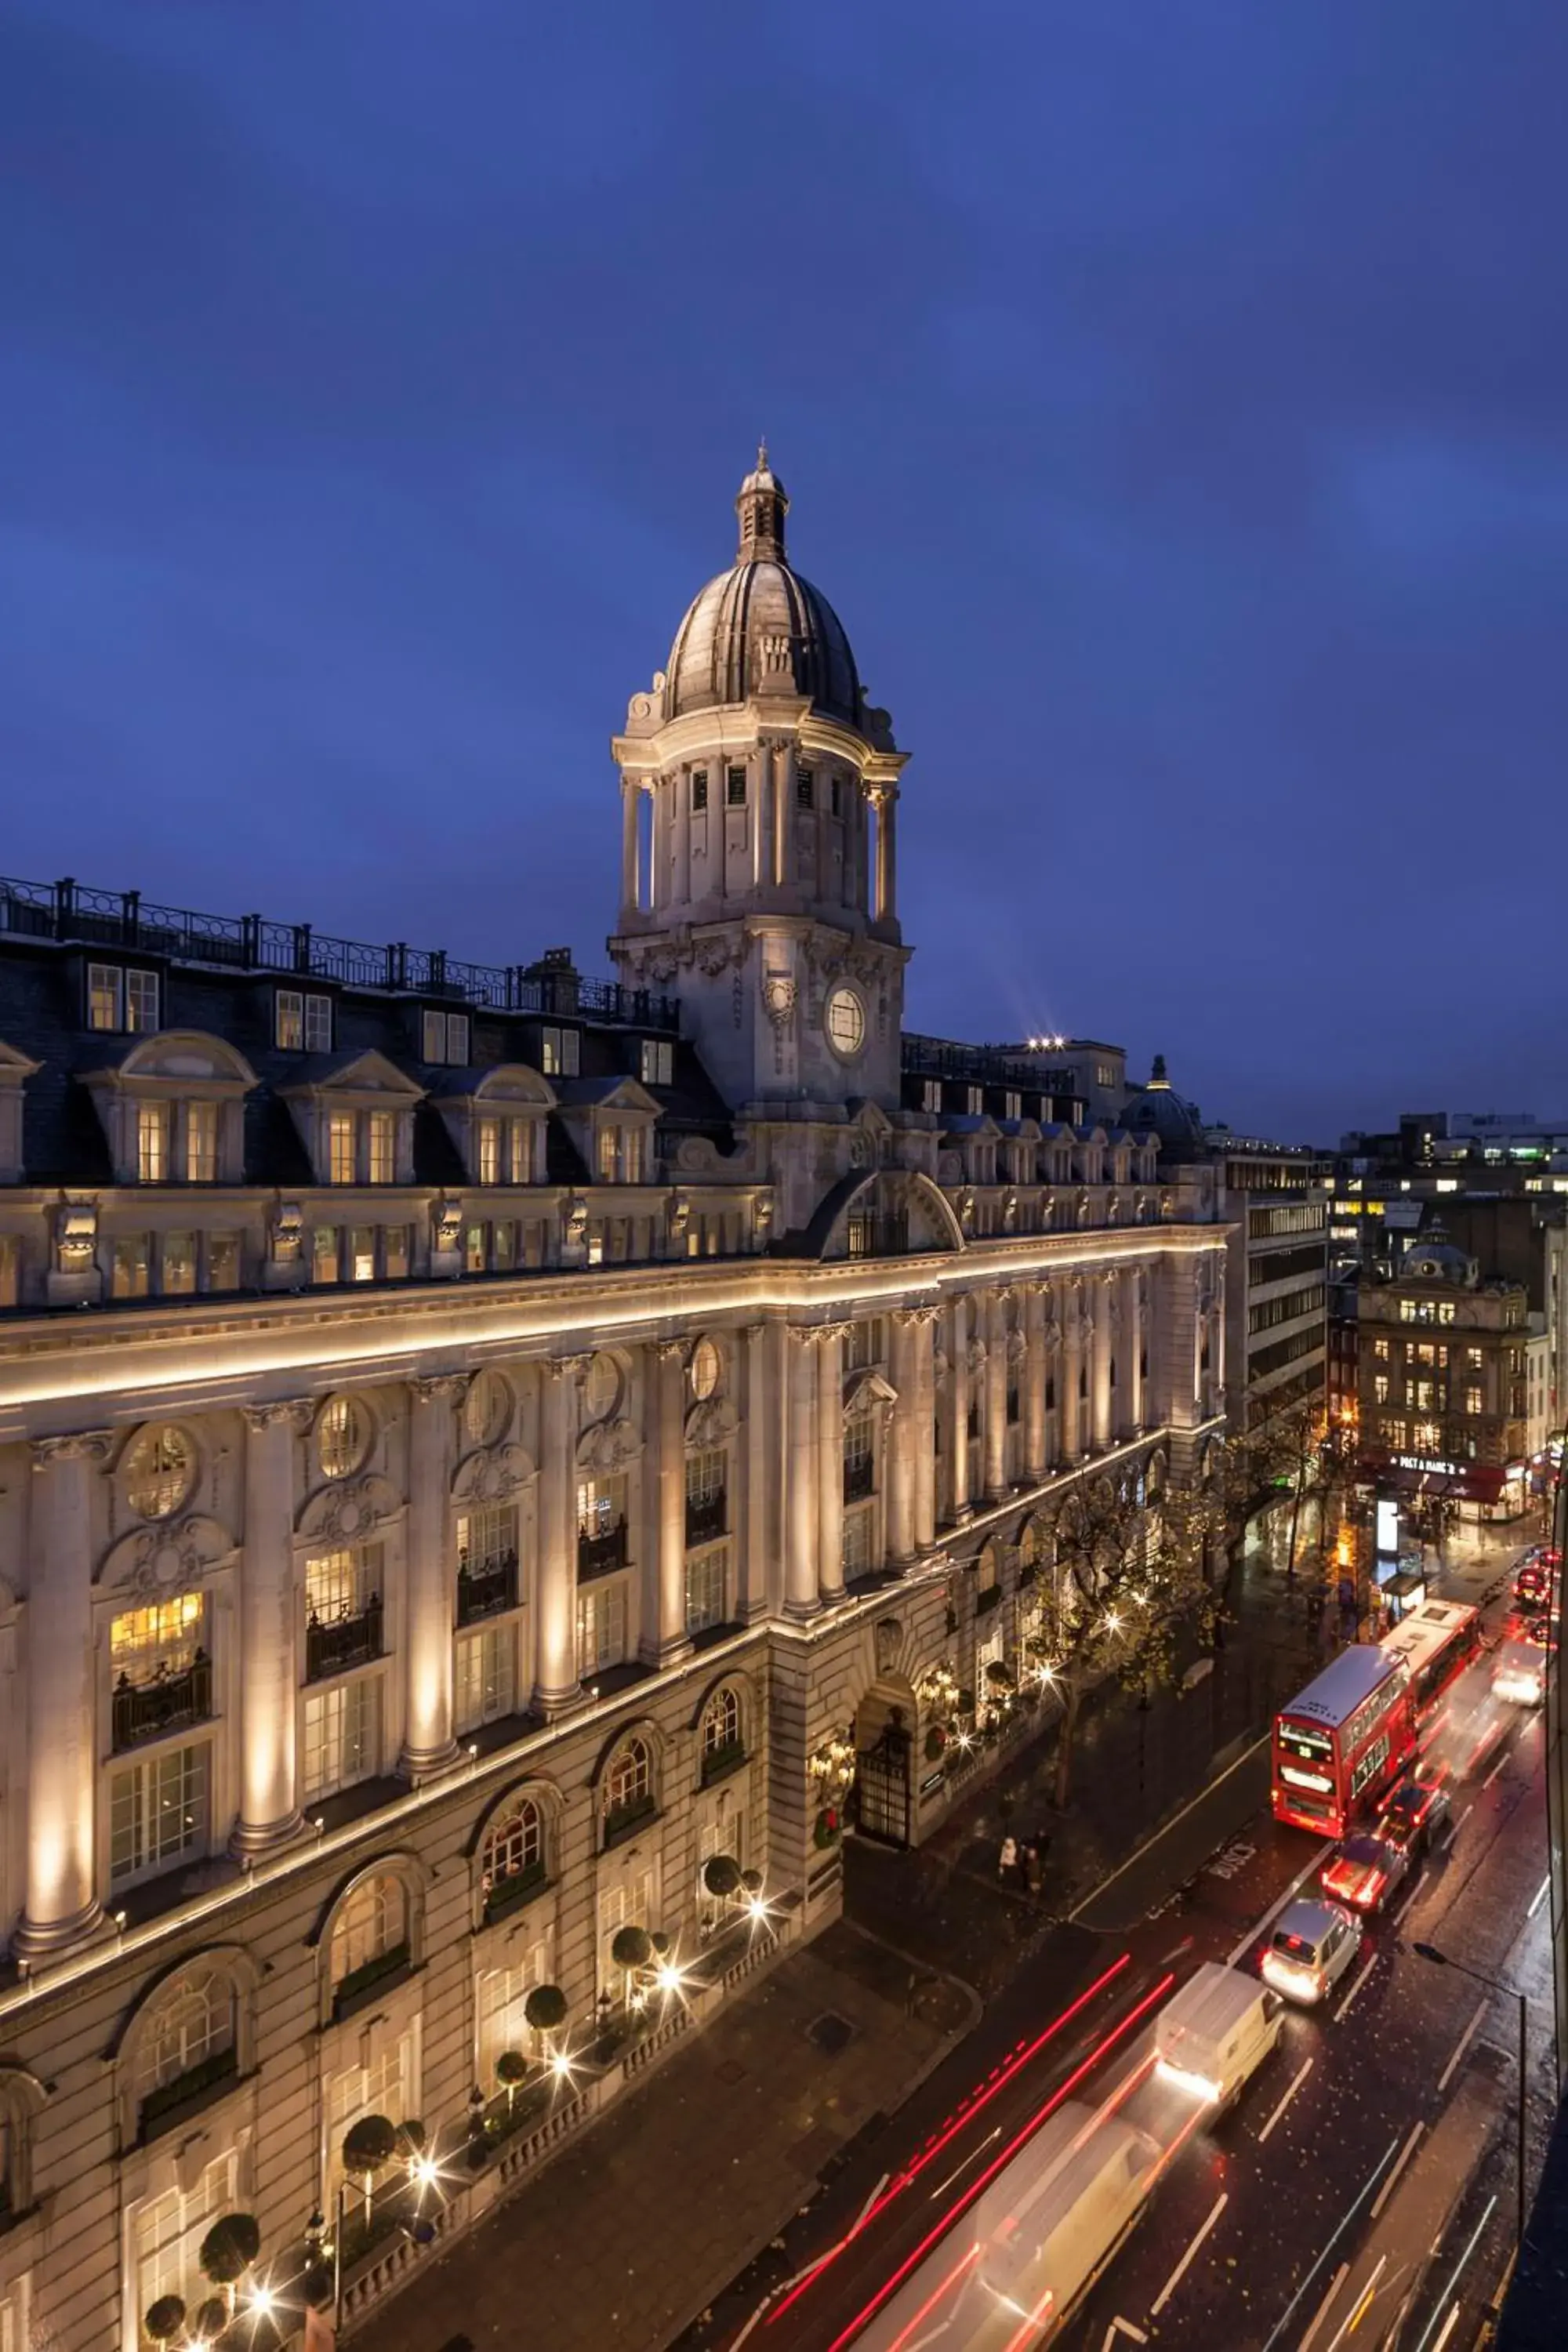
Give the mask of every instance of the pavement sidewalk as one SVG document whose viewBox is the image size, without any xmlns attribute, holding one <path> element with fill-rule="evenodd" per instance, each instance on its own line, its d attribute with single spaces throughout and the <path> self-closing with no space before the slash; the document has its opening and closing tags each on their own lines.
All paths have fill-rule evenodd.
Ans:
<svg viewBox="0 0 1568 2352">
<path fill-rule="evenodd" d="M 496 2208 L 353 2333 L 354 2352 L 481 2352 L 481 2347 L 525 2346 L 537 2352 L 655 2352 L 685 2326 L 809 2198 L 850 2141 L 879 2129 L 980 2014 L 968 1989 L 908 1959 L 842 1920 L 750 1985 L 637 2089 L 628 2091 L 528 2186 Z"/>
</svg>

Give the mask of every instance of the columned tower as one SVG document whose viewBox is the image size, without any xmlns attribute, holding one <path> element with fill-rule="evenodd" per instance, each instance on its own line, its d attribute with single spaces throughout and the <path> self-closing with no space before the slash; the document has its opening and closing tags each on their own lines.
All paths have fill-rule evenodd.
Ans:
<svg viewBox="0 0 1568 2352">
<path fill-rule="evenodd" d="M 626 979 L 677 988 L 688 1029 L 731 1106 L 814 1105 L 830 1114 L 858 1097 L 897 1108 L 904 950 L 897 917 L 896 810 L 904 756 L 894 748 L 888 714 L 867 705 L 846 631 L 825 597 L 788 564 L 784 544 L 789 499 L 763 447 L 735 501 L 739 528 L 736 562 L 700 591 L 677 632 L 667 669 L 630 702 L 626 732 L 613 740 L 623 795 L 622 908 L 610 951 Z"/>
</svg>

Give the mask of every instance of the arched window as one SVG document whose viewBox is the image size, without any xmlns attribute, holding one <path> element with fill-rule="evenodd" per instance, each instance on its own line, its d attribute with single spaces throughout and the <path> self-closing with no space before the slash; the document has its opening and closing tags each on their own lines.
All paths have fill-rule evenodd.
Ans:
<svg viewBox="0 0 1568 2352">
<path fill-rule="evenodd" d="M 237 1999 L 232 1979 L 216 1969 L 201 1977 L 180 1977 L 158 1999 L 142 2039 L 135 2086 L 141 2136 L 144 2138 L 175 2122 L 190 2104 L 238 2074 Z"/>
<path fill-rule="evenodd" d="M 737 1692 L 727 1685 L 713 1694 L 704 1709 L 700 1728 L 701 1775 L 704 1785 L 723 1777 L 745 1759 L 741 1704 Z"/>
<path fill-rule="evenodd" d="M 486 1834 L 481 1849 L 481 1887 L 487 1921 L 500 1916 L 545 1882 L 546 1867 L 543 1817 L 538 1803 L 527 1798 L 508 1808 Z"/>
<path fill-rule="evenodd" d="M 629 1832 L 641 1822 L 652 1815 L 656 1809 L 651 1751 L 647 1741 L 636 1736 L 626 1742 L 612 1761 L 605 1780 L 605 1835 L 606 1844 Z"/>
<path fill-rule="evenodd" d="M 976 1563 L 976 1593 L 986 1593 L 996 1591 L 998 1588 L 998 1561 L 995 1545 L 988 1540 L 981 1549 Z"/>
<path fill-rule="evenodd" d="M 411 1958 L 411 1914 L 407 1889 L 400 1876 L 386 1872 L 367 1878 L 355 1886 L 341 1905 L 332 1927 L 330 1953 L 331 1979 L 334 2009 L 339 2015 L 363 1991 L 407 1965 Z"/>
</svg>

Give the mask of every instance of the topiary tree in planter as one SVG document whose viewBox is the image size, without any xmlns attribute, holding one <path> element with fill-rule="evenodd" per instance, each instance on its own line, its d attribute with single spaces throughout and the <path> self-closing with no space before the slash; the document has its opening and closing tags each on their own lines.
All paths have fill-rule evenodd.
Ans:
<svg viewBox="0 0 1568 2352">
<path fill-rule="evenodd" d="M 543 1983 L 532 1988 L 525 2000 L 524 2015 L 527 2022 L 533 2031 L 548 2033 L 557 2031 L 564 2024 L 568 2012 L 568 2002 L 563 1990 L 553 1983 Z"/>
<path fill-rule="evenodd" d="M 427 2130 L 422 2120 L 409 2119 L 397 2126 L 395 2153 L 398 2158 L 410 2163 L 424 2154 L 427 2142 Z"/>
<path fill-rule="evenodd" d="M 625 1926 L 617 1931 L 612 1942 L 611 1956 L 613 1963 L 629 1974 L 647 1967 L 652 1958 L 654 1948 L 653 1939 L 644 1928 L 637 1926 Z"/>
<path fill-rule="evenodd" d="M 741 1883 L 742 1889 L 749 1895 L 755 1895 L 761 1894 L 763 1885 L 763 1874 L 758 1869 L 747 1869 L 742 1872 Z"/>
<path fill-rule="evenodd" d="M 729 1900 L 742 1888 L 742 1874 L 738 1864 L 731 1855 L 721 1853 L 710 1856 L 703 1865 L 703 1885 L 708 1893 L 721 1900 Z"/>
<path fill-rule="evenodd" d="M 230 2316 L 226 2302 L 221 2296 L 206 2298 L 197 2308 L 192 2326 L 192 2335 L 197 2342 L 213 2343 L 221 2336 Z"/>
<path fill-rule="evenodd" d="M 371 2211 L 374 2176 L 393 2158 L 397 2144 L 397 2129 L 386 2116 L 374 2114 L 360 2117 L 346 2133 L 341 2149 L 345 2169 L 363 2178 L 365 2214 L 367 2223 Z"/>
<path fill-rule="evenodd" d="M 186 2305 L 178 2294 L 172 2294 L 158 2298 L 149 2308 L 144 2316 L 143 2326 L 145 2334 L 155 2343 L 163 2344 L 173 2343 L 183 2335 L 186 2315 Z"/>
<path fill-rule="evenodd" d="M 204 2276 L 225 2292 L 225 2317 L 232 2316 L 235 2284 L 256 2260 L 260 2251 L 260 2230 L 255 2216 L 246 2212 L 236 2212 L 223 2216 L 209 2229 L 199 2248 L 198 2263 Z"/>
<path fill-rule="evenodd" d="M 671 1940 L 667 1931 L 656 1930 L 650 1932 L 649 1938 L 653 1955 L 658 1958 L 662 1958 L 668 1953 L 671 1948 Z"/>
<path fill-rule="evenodd" d="M 498 2055 L 495 2068 L 498 2078 L 506 2090 L 508 2115 L 511 2113 L 517 2088 L 527 2079 L 529 2062 L 522 2053 L 508 2049 Z"/>
</svg>

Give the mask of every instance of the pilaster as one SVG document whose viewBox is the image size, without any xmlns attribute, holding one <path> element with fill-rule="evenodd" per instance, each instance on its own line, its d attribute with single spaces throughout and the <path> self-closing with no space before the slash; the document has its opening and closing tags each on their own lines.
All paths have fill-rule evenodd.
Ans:
<svg viewBox="0 0 1568 2352">
<path fill-rule="evenodd" d="M 37 1440 L 32 1446 L 35 1530 L 26 1616 L 29 1711 L 27 1754 L 27 1875 L 26 1912 L 12 1941 L 16 1958 L 35 1966 L 88 1939 L 102 1926 L 103 1913 L 95 1890 L 95 1796 L 97 1727 L 91 1617 L 93 1481 L 111 1445 L 109 1433 L 94 1432 Z"/>
<path fill-rule="evenodd" d="M 240 1856 L 258 1857 L 279 1849 L 301 1832 L 296 1747 L 299 1678 L 298 1632 L 300 1607 L 294 1579 L 295 1440 L 310 1420 L 310 1400 L 274 1401 L 243 1408 L 246 1427 L 245 1543 L 240 1591 L 240 1803 L 230 1848 Z"/>
<path fill-rule="evenodd" d="M 463 1375 L 447 1373 L 410 1380 L 410 1470 L 405 1747 L 399 1769 L 416 1783 L 434 1777 L 458 1760 L 459 1751 L 454 1735 L 454 1573 L 450 1556 L 448 1505 L 454 1436 L 454 1406 L 468 1384 Z"/>
</svg>

